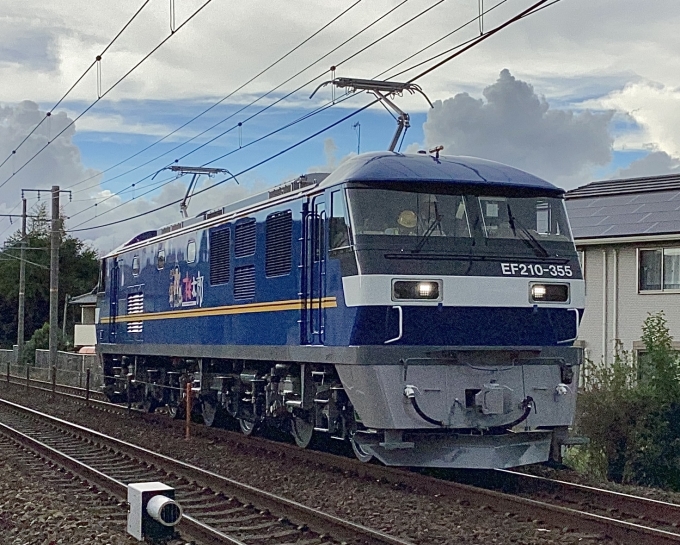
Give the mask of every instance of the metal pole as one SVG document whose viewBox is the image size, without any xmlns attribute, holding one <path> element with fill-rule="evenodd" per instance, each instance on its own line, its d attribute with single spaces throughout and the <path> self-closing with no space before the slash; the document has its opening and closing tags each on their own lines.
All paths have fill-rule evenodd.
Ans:
<svg viewBox="0 0 680 545">
<path fill-rule="evenodd" d="M 60 228 L 59 221 L 59 197 L 60 193 L 59 186 L 52 186 L 51 237 L 50 289 L 49 334 L 49 349 L 50 359 L 49 364 L 51 368 L 56 368 L 57 362 L 58 336 L 58 283 L 59 261 Z"/>
<path fill-rule="evenodd" d="M 190 433 L 191 411 L 192 384 L 190 380 L 186 383 L 186 419 L 185 440 L 190 440 Z"/>
<path fill-rule="evenodd" d="M 30 374 L 30 367 L 27 363 L 26 368 L 26 388 L 27 392 L 29 390 Z"/>
<path fill-rule="evenodd" d="M 24 328 L 25 324 L 25 259 L 27 203 L 26 198 L 22 198 L 22 231 L 20 261 L 19 290 L 18 322 L 17 333 L 17 363 L 21 363 L 23 355 L 25 332 Z M 8 368 L 8 383 L 9 381 L 9 366 Z"/>
<path fill-rule="evenodd" d="M 70 299 L 70 295 L 66 293 L 64 304 L 63 314 L 62 327 L 62 337 L 65 338 L 66 334 L 66 326 L 67 312 L 68 306 Z"/>
<path fill-rule="evenodd" d="M 132 400 L 131 383 L 133 375 L 131 373 L 127 373 L 126 378 L 127 400 L 127 406 L 128 414 L 130 413 L 132 404 Z"/>
<path fill-rule="evenodd" d="M 86 370 L 86 390 L 85 395 L 86 403 L 89 403 L 90 393 L 90 374 L 91 372 L 89 366 Z"/>
<path fill-rule="evenodd" d="M 53 365 L 52 369 L 51 390 L 51 399 L 54 400 L 55 396 L 56 385 L 56 381 L 57 367 Z"/>
</svg>

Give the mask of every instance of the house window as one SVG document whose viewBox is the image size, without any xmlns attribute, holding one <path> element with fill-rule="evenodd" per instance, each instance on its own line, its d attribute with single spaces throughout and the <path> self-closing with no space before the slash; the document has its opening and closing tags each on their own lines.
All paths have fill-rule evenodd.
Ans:
<svg viewBox="0 0 680 545">
<path fill-rule="evenodd" d="M 133 276 L 138 276 L 140 271 L 140 264 L 138 255 L 133 257 L 132 266 L 132 272 Z"/>
<path fill-rule="evenodd" d="M 157 258 L 157 269 L 160 270 L 164 269 L 165 261 L 165 253 L 162 249 L 158 251 Z"/>
<path fill-rule="evenodd" d="M 640 379 L 648 378 L 651 371 L 649 358 L 649 354 L 643 341 L 633 341 L 633 353 L 637 367 L 637 378 Z M 680 356 L 680 342 L 674 340 L 671 344 L 671 349 L 676 356 Z"/>
<path fill-rule="evenodd" d="M 196 244 L 194 240 L 190 240 L 188 243 L 187 248 L 187 263 L 191 263 L 195 262 L 196 256 Z"/>
<path fill-rule="evenodd" d="M 639 250 L 639 292 L 651 291 L 680 290 L 680 248 L 663 248 L 659 249 Z"/>
</svg>

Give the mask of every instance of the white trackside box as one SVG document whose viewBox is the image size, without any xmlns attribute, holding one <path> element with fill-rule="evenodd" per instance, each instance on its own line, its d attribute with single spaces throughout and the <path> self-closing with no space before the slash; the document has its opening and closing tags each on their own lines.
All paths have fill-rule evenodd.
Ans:
<svg viewBox="0 0 680 545">
<path fill-rule="evenodd" d="M 128 513 L 127 530 L 130 535 L 141 541 L 147 538 L 156 539 L 164 539 L 174 536 L 174 527 L 181 520 L 182 512 L 181 508 L 174 500 L 175 493 L 174 489 L 160 482 L 145 482 L 143 483 L 132 483 L 128 485 Z"/>
</svg>

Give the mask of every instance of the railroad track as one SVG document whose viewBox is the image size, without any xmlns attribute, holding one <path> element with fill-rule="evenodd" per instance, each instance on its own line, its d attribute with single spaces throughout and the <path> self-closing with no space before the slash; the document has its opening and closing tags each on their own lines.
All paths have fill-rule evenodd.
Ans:
<svg viewBox="0 0 680 545">
<path fill-rule="evenodd" d="M 652 525 L 656 528 L 677 534 L 680 527 L 680 505 L 575 483 L 533 475 L 521 472 L 508 470 L 496 470 L 496 474 L 501 478 L 499 484 L 505 491 L 512 489 L 513 493 L 534 498 L 540 497 L 576 509 L 586 509 L 592 513 L 607 516 L 615 515 L 618 519 L 637 524 Z"/>
<path fill-rule="evenodd" d="M 86 389 L 81 387 L 61 384 L 57 383 L 55 386 L 55 393 L 72 397 L 85 399 L 87 395 Z M 28 378 L 29 387 L 37 390 L 51 393 L 52 383 L 38 379 Z M 98 401 L 107 402 L 106 396 L 99 389 L 94 388 L 89 390 L 89 400 L 96 402 Z M 26 387 L 27 378 L 16 375 L 10 375 L 9 384 Z M 6 375 L 1 375 L 0 381 L 7 383 Z"/>
<path fill-rule="evenodd" d="M 402 486 L 477 506 L 483 506 L 502 513 L 509 513 L 558 528 L 565 528 L 611 538 L 620 543 L 680 544 L 680 534 L 677 526 L 680 520 L 680 506 L 570 483 L 550 480 L 512 471 L 500 470 L 496 472 L 495 485 L 487 477 L 483 486 L 475 479 L 475 486 L 427 476 L 419 473 L 370 464 L 362 464 L 355 460 L 327 453 L 300 449 L 291 445 L 218 429 L 195 426 L 194 435 L 222 442 L 228 442 L 236 448 L 246 451 L 254 457 L 285 457 L 295 463 L 332 468 L 346 475 Z M 144 419 L 155 420 L 164 416 L 143 414 Z"/>
<path fill-rule="evenodd" d="M 413 545 L 407 541 L 316 510 L 295 502 L 238 482 L 180 461 L 164 456 L 85 428 L 0 399 L 0 429 L 3 434 L 25 447 L 51 459 L 67 470 L 82 477 L 116 497 L 125 499 L 127 491 L 127 484 L 133 482 L 160 481 L 176 489 L 176 501 L 183 507 L 185 515 L 179 530 L 204 543 L 256 544 L 336 545 L 345 544 L 368 545 Z"/>
</svg>

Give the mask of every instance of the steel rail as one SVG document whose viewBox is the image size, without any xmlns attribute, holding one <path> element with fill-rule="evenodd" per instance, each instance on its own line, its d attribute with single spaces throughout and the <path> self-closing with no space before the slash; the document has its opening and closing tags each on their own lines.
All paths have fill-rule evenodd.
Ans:
<svg viewBox="0 0 680 545">
<path fill-rule="evenodd" d="M 96 431 L 8 401 L 0 398 L 0 404 L 18 412 L 26 414 L 81 436 L 96 439 L 100 446 L 113 447 L 119 452 L 140 460 L 149 461 L 163 468 L 165 472 L 179 474 L 209 489 L 221 488 L 227 493 L 238 497 L 240 501 L 252 504 L 265 511 L 278 512 L 285 510 L 286 517 L 301 527 L 307 527 L 320 534 L 331 534 L 333 538 L 342 541 L 354 542 L 359 538 L 365 543 L 380 545 L 413 545 L 411 542 L 320 511 L 289 499 L 268 492 L 215 473 L 106 435 Z M 193 535 L 205 530 L 209 533 L 218 532 L 203 524 L 202 528 L 196 525 L 198 521 L 194 519 L 189 532 Z M 88 468 L 92 470 L 92 475 L 96 477 L 101 472 L 83 463 L 84 471 L 89 473 Z M 68 464 L 81 463 L 65 454 Z M 191 517 L 184 515 L 188 522 L 192 522 Z M 219 534 L 217 539 L 224 539 L 224 534 Z"/>
<path fill-rule="evenodd" d="M 503 469 L 498 469 L 496 473 L 512 480 L 514 484 L 523 487 L 522 491 L 534 492 L 536 489 L 559 494 L 561 498 L 574 503 L 585 502 L 603 510 L 615 511 L 642 519 L 650 520 L 671 527 L 680 527 L 680 505 L 664 501 L 629 494 L 566 481 L 528 474 L 521 472 Z"/>
<path fill-rule="evenodd" d="M 87 481 L 104 490 L 110 495 L 123 500 L 127 500 L 127 485 L 109 476 L 93 467 L 39 441 L 0 421 L 0 432 L 22 446 L 33 451 Z M 177 527 L 194 538 L 199 538 L 204 542 L 217 544 L 246 545 L 242 542 L 214 529 L 190 516 L 185 514 Z"/>
<path fill-rule="evenodd" d="M 558 528 L 572 528 L 576 530 L 603 533 L 621 542 L 634 542 L 664 545 L 680 543 L 680 534 L 618 519 L 528 498 L 428 476 L 397 468 L 362 463 L 354 459 L 346 458 L 328 453 L 301 449 L 288 444 L 275 442 L 257 437 L 246 437 L 239 433 L 196 426 L 201 434 L 216 438 L 218 434 L 222 440 L 227 439 L 238 447 L 251 453 L 259 451 L 286 457 L 301 463 L 335 468 L 358 476 L 406 486 L 433 494 L 478 505 L 485 505 L 497 512 L 510 512 L 520 516 L 549 523 Z M 144 413 L 144 417 L 155 417 Z"/>
</svg>

